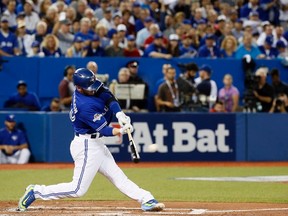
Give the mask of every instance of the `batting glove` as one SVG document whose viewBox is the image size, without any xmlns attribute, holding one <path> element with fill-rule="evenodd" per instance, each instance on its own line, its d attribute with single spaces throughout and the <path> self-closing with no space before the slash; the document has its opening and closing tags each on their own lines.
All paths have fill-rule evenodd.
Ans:
<svg viewBox="0 0 288 216">
<path fill-rule="evenodd" d="M 131 133 L 135 130 L 134 129 L 133 126 L 129 123 L 130 124 L 125 124 L 124 126 L 120 128 L 120 133 L 122 134 L 126 134 L 128 129 L 129 129 Z"/>
<path fill-rule="evenodd" d="M 117 111 L 116 116 L 118 120 L 118 122 L 122 128 L 125 124 L 131 124 L 131 120 L 129 116 L 125 115 L 125 113 L 121 111 L 122 112 L 118 112 Z"/>
</svg>

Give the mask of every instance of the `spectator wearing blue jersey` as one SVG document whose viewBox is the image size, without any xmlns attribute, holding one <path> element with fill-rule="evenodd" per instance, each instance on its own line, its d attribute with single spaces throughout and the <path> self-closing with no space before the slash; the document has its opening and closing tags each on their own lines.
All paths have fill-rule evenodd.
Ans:
<svg viewBox="0 0 288 216">
<path fill-rule="evenodd" d="M 182 38 L 180 48 L 180 57 L 183 58 L 193 58 L 197 56 L 197 50 L 193 47 L 192 42 L 192 37 L 190 35 L 186 34 L 182 36 Z"/>
<path fill-rule="evenodd" d="M 93 36 L 90 31 L 91 25 L 91 20 L 90 22 L 89 18 L 85 17 L 81 19 L 80 24 L 80 31 L 75 34 L 75 38 L 78 37 L 82 38 L 83 40 L 84 42 L 85 40 L 85 44 L 87 47 L 90 43 L 93 37 Z"/>
<path fill-rule="evenodd" d="M 10 57 L 16 55 L 20 55 L 20 51 L 18 47 L 18 43 L 17 38 L 15 34 L 10 32 L 9 29 L 8 19 L 6 16 L 2 16 L 1 19 L 0 41 L 0 56 L 6 56 Z"/>
<path fill-rule="evenodd" d="M 205 45 L 201 46 L 198 51 L 198 57 L 212 58 L 216 58 L 220 57 L 220 51 L 218 47 L 216 46 L 215 37 L 213 34 L 209 34 L 205 36 Z"/>
<path fill-rule="evenodd" d="M 60 112 L 62 111 L 61 106 L 61 104 L 59 98 L 53 98 L 49 104 L 42 107 L 41 110 L 41 111 L 50 112 Z"/>
<path fill-rule="evenodd" d="M 39 99 L 37 95 L 33 92 L 28 92 L 27 89 L 27 84 L 25 81 L 21 80 L 20 80 L 17 85 L 17 92 L 11 95 L 7 101 L 5 101 L 4 106 L 4 108 L 11 108 L 20 109 L 31 111 L 39 111 L 40 109 L 41 108 Z"/>
<path fill-rule="evenodd" d="M 237 41 L 235 37 L 231 35 L 226 35 L 221 44 L 220 57 L 225 58 L 235 58 L 236 51 L 237 47 Z"/>
<path fill-rule="evenodd" d="M 253 12 L 257 12 L 259 14 L 259 18 L 264 20 L 263 17 L 263 10 L 260 6 L 259 8 L 259 0 L 249 0 L 249 2 L 244 5 L 240 8 L 240 18 L 246 18 L 248 19 L 250 13 Z"/>
<path fill-rule="evenodd" d="M 260 6 L 263 11 L 262 10 L 262 15 L 261 19 L 264 20 L 268 20 L 274 25 L 279 25 L 280 21 L 279 19 L 280 13 L 279 11 L 280 7 L 280 6 L 277 0 L 260 0 Z M 280 0 L 279 2 L 281 2 Z"/>
<path fill-rule="evenodd" d="M 172 55 L 167 53 L 169 52 L 167 50 L 164 46 L 163 48 L 163 34 L 160 32 L 159 32 L 154 36 L 154 40 L 153 43 L 148 46 L 145 50 L 144 53 L 144 57 L 161 58 L 167 59 L 171 59 L 172 57 Z"/>
<path fill-rule="evenodd" d="M 73 45 L 67 49 L 66 56 L 67 57 L 85 57 L 86 53 L 87 55 L 87 50 L 85 49 L 85 45 L 83 39 L 80 37 L 75 37 L 73 43 Z"/>
<path fill-rule="evenodd" d="M 62 53 L 60 48 L 59 47 L 59 42 L 58 38 L 54 35 L 50 34 L 48 34 L 44 39 L 42 43 L 42 50 L 45 56 L 48 57 L 58 57 L 62 56 Z"/>
<path fill-rule="evenodd" d="M 261 53 L 265 55 L 265 59 L 272 59 L 277 57 L 279 53 L 278 52 L 277 48 L 272 47 L 273 43 L 273 36 L 267 36 L 266 38 L 263 46 L 259 46 L 259 51 L 260 49 Z"/>
<path fill-rule="evenodd" d="M 86 56 L 89 57 L 95 56 L 100 57 L 106 56 L 105 55 L 105 51 L 101 45 L 100 44 L 100 39 L 98 35 L 94 35 L 91 42 L 90 46 L 88 47 Z"/>
<path fill-rule="evenodd" d="M 4 128 L 0 129 L 0 164 L 24 164 L 28 163 L 31 154 L 29 149 L 28 148 L 28 143 L 25 135 L 23 131 L 19 129 L 16 128 L 16 125 L 15 116 L 11 114 L 7 115 L 4 122 L 5 126 Z"/>
</svg>

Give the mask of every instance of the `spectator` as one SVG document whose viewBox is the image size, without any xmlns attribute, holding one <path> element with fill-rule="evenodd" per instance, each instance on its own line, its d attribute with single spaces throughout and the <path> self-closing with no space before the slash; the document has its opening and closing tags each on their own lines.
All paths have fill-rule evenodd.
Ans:
<svg viewBox="0 0 288 216">
<path fill-rule="evenodd" d="M 141 57 L 143 54 L 142 50 L 138 49 L 136 45 L 135 38 L 135 36 L 133 35 L 128 35 L 127 40 L 127 46 L 128 47 L 124 48 L 124 56 L 127 57 Z"/>
<path fill-rule="evenodd" d="M 169 35 L 174 34 L 176 33 L 175 29 L 173 23 L 174 25 L 174 19 L 172 15 L 171 14 L 167 14 L 165 17 L 165 25 L 163 33 L 166 38 L 169 38 Z"/>
<path fill-rule="evenodd" d="M 20 80 L 17 85 L 17 92 L 11 95 L 8 100 L 4 103 L 4 108 L 10 108 L 24 110 L 35 111 L 39 111 L 41 107 L 40 104 L 39 98 L 38 97 L 35 93 L 27 91 L 27 85 L 25 81 L 21 80 Z"/>
<path fill-rule="evenodd" d="M 213 106 L 209 111 L 211 113 L 225 113 L 226 111 L 224 105 L 225 104 L 221 101 L 219 101 L 217 100 Z"/>
<path fill-rule="evenodd" d="M 238 42 L 239 42 L 239 39 L 243 37 L 244 32 L 243 31 L 243 21 L 241 19 L 237 19 L 235 23 L 234 24 L 234 28 L 232 29 L 232 33 L 234 37 L 235 37 Z"/>
<path fill-rule="evenodd" d="M 144 19 L 144 24 L 145 28 L 143 28 L 139 31 L 137 33 L 136 39 L 136 43 L 138 47 L 138 48 L 143 49 L 144 49 L 144 43 L 147 37 L 148 38 L 150 35 L 149 29 L 151 25 L 152 25 L 154 20 L 153 19 L 153 18 L 149 16 Z"/>
<path fill-rule="evenodd" d="M 58 57 L 62 56 L 62 53 L 59 47 L 59 41 L 55 35 L 49 34 L 44 38 L 44 39 L 41 45 L 42 49 L 43 52 L 46 57 L 50 56 L 51 57 Z"/>
<path fill-rule="evenodd" d="M 41 44 L 43 41 L 46 35 L 47 31 L 47 24 L 43 21 L 39 21 L 37 24 L 36 29 L 36 33 L 32 36 L 34 36 L 34 40 L 38 41 Z"/>
<path fill-rule="evenodd" d="M 17 28 L 17 23 L 16 19 L 17 17 L 15 12 L 16 6 L 16 0 L 9 0 L 7 4 L 7 8 L 2 15 L 2 16 L 6 16 L 8 19 L 8 25 L 11 32 L 15 32 Z"/>
<path fill-rule="evenodd" d="M 116 29 L 117 31 L 117 32 L 119 39 L 120 43 L 119 41 L 119 45 L 123 50 L 126 46 L 127 48 L 127 42 L 128 44 L 126 37 L 127 27 L 123 24 L 119 24 Z M 113 44 L 113 40 L 111 41 L 110 42 L 111 46 Z"/>
<path fill-rule="evenodd" d="M 163 34 L 160 32 L 154 36 L 154 40 L 152 44 L 151 44 L 145 49 L 144 53 L 144 57 L 160 58 L 171 59 L 172 57 L 172 55 L 168 53 L 167 49 L 162 46 L 163 44 Z"/>
<path fill-rule="evenodd" d="M 103 24 L 99 24 L 99 23 L 96 25 L 95 32 L 99 37 L 100 39 L 100 44 L 104 49 L 110 44 L 110 40 L 107 36 L 107 29 Z"/>
<path fill-rule="evenodd" d="M 287 48 L 285 44 L 282 40 L 280 40 L 276 43 L 276 47 L 277 49 L 279 54 L 278 54 L 277 58 L 280 59 L 286 59 L 284 58 L 288 57 L 288 52 Z"/>
<path fill-rule="evenodd" d="M 107 46 L 105 50 L 105 55 L 109 57 L 120 57 L 124 56 L 123 51 L 123 50 L 120 46 L 119 48 L 120 39 L 119 41 L 119 36 L 116 31 L 114 34 L 113 32 L 112 39 L 113 43 L 112 44 L 114 45 Z"/>
<path fill-rule="evenodd" d="M 112 12 L 110 8 L 107 8 L 104 12 L 104 17 L 98 22 L 100 23 L 106 27 L 108 31 L 112 29 L 114 27 L 113 25 L 112 16 Z"/>
<path fill-rule="evenodd" d="M 40 8 L 39 15 L 40 19 L 44 17 L 46 14 L 48 9 L 52 4 L 51 0 L 42 0 L 40 3 Z"/>
<path fill-rule="evenodd" d="M 280 0 L 279 5 L 280 3 L 279 11 L 280 13 L 279 18 L 280 24 L 286 31 L 288 28 L 288 1 L 284 0 Z"/>
<path fill-rule="evenodd" d="M 104 57 L 105 55 L 105 51 L 102 46 L 101 48 L 100 41 L 100 39 L 98 35 L 94 35 L 91 41 L 91 43 L 88 48 L 86 56 L 89 57 L 95 56 L 96 57 Z"/>
<path fill-rule="evenodd" d="M 68 48 L 66 53 L 66 57 L 85 57 L 86 55 L 86 50 L 84 48 L 84 42 L 82 38 L 80 37 L 75 37 L 73 43 L 73 45 L 69 48 Z"/>
<path fill-rule="evenodd" d="M 190 12 L 190 6 L 187 4 L 186 4 L 185 0 L 181 0 L 177 1 L 177 2 L 174 7 L 174 11 L 175 13 L 179 12 L 183 12 L 185 14 L 185 18 L 187 19 L 190 18 L 191 13 Z"/>
<path fill-rule="evenodd" d="M 29 55 L 32 51 L 31 46 L 33 42 L 34 38 L 32 35 L 26 33 L 26 30 L 25 25 L 26 25 L 24 21 L 19 21 L 18 23 L 17 30 L 16 35 L 17 33 L 17 38 L 19 46 L 19 48 L 21 51 L 21 56 L 25 56 L 25 57 Z"/>
<path fill-rule="evenodd" d="M 269 113 L 287 113 L 288 111 L 288 99 L 286 94 L 284 93 L 279 93 L 273 101 L 273 103 L 270 110 L 269 109 Z"/>
<path fill-rule="evenodd" d="M 86 66 L 86 68 L 93 72 L 96 76 L 98 72 L 98 64 L 97 66 L 96 62 L 92 61 L 89 61 Z"/>
<path fill-rule="evenodd" d="M 24 164 L 28 163 L 31 154 L 29 149 L 28 147 L 28 143 L 24 133 L 22 130 L 16 128 L 16 125 L 15 116 L 11 114 L 6 116 L 4 123 L 5 124 L 5 128 L 0 129 L 0 164 Z"/>
<path fill-rule="evenodd" d="M 182 39 L 181 44 L 183 45 L 180 45 L 180 57 L 183 58 L 193 58 L 197 56 L 197 50 L 193 47 L 192 43 L 192 39 L 190 35 L 185 34 L 185 35 L 182 36 Z"/>
<path fill-rule="evenodd" d="M 176 34 L 171 34 L 169 37 L 168 48 L 167 46 L 168 53 L 172 55 L 174 57 L 179 57 L 180 55 L 180 51 L 179 36 Z"/>
<path fill-rule="evenodd" d="M 146 48 L 152 43 L 153 43 L 155 36 L 157 33 L 161 32 L 158 24 L 154 23 L 150 25 L 149 30 L 150 34 L 149 37 L 146 38 L 144 42 L 144 48 Z M 163 35 L 163 47 L 167 47 L 168 41 Z"/>
<path fill-rule="evenodd" d="M 75 34 L 75 38 L 79 37 L 82 38 L 83 41 L 85 41 L 85 46 L 88 46 L 90 43 L 93 37 L 93 34 L 90 32 L 91 22 L 88 18 L 85 17 L 81 19 L 80 24 L 80 31 Z"/>
<path fill-rule="evenodd" d="M 273 36 L 267 36 L 265 40 L 264 45 L 259 47 L 259 49 L 261 52 L 265 57 L 265 59 L 272 59 L 277 57 L 278 56 L 278 52 L 277 48 L 272 47 L 273 43 Z"/>
<path fill-rule="evenodd" d="M 262 17 L 263 11 L 261 7 L 259 7 L 259 0 L 249 0 L 249 2 L 244 5 L 240 8 L 240 18 L 248 18 L 250 13 L 253 12 L 258 12 L 256 13 L 261 14 L 260 18 L 262 19 Z"/>
<path fill-rule="evenodd" d="M 275 68 L 270 71 L 270 73 L 272 82 L 272 86 L 274 91 L 274 96 L 276 96 L 280 94 L 281 93 L 285 93 L 287 96 L 288 92 L 288 85 L 282 81 L 280 77 L 280 73 L 278 69 Z"/>
<path fill-rule="evenodd" d="M 100 20 L 104 17 L 104 13 L 109 6 L 109 0 L 100 0 L 100 7 L 96 9 L 94 14 L 97 19 Z"/>
<path fill-rule="evenodd" d="M 274 94 L 273 87 L 266 82 L 267 74 L 267 69 L 265 68 L 259 68 L 255 73 L 256 76 L 259 76 L 259 80 L 257 88 L 254 92 L 254 95 L 258 103 L 259 102 L 261 105 L 261 109 L 258 110 L 258 112 L 269 112 L 270 108 L 271 108 L 273 101 Z"/>
<path fill-rule="evenodd" d="M 69 65 L 65 67 L 63 75 L 64 76 L 60 83 L 59 84 L 58 88 L 60 101 L 61 103 L 61 108 L 64 110 L 69 110 L 71 105 L 72 97 L 74 91 L 73 76 L 73 75 L 75 71 L 75 66 L 73 65 Z"/>
<path fill-rule="evenodd" d="M 76 19 L 76 11 L 72 6 L 68 6 L 70 7 L 67 7 L 66 12 L 66 19 L 70 21 L 72 24 L 72 28 L 73 26 L 74 22 L 77 26 L 77 22 L 79 25 L 79 20 Z M 74 31 L 74 33 L 77 32 L 79 31 Z"/>
<path fill-rule="evenodd" d="M 228 74 L 225 74 L 223 80 L 224 87 L 219 90 L 218 95 L 218 100 L 222 102 L 227 112 L 236 112 L 239 104 L 239 90 L 234 86 L 233 85 L 233 79 L 232 75 Z"/>
<path fill-rule="evenodd" d="M 225 37 L 221 44 L 220 57 L 225 58 L 235 58 L 236 51 L 237 47 L 237 42 L 234 36 L 230 35 L 229 35 Z"/>
<path fill-rule="evenodd" d="M 205 45 L 201 46 L 199 49 L 198 53 L 198 57 L 203 57 L 216 58 L 220 57 L 220 52 L 219 48 L 215 45 L 215 36 L 211 34 L 208 34 L 205 38 Z"/>
<path fill-rule="evenodd" d="M 57 7 L 52 5 L 52 6 L 49 7 L 46 13 L 45 17 L 42 18 L 42 19 L 47 25 L 47 32 L 48 34 L 52 33 L 54 25 L 55 25 L 61 17 L 62 20 L 62 18 L 58 13 Z"/>
<path fill-rule="evenodd" d="M 134 22 L 131 21 L 132 15 L 131 11 L 127 9 L 126 9 L 122 11 L 122 22 L 127 28 L 127 34 L 130 35 L 136 35 L 135 26 Z"/>
<path fill-rule="evenodd" d="M 9 28 L 8 19 L 6 16 L 2 16 L 1 19 L 0 39 L 0 56 L 5 56 L 12 57 L 10 56 L 20 55 L 20 50 L 19 50 L 17 38 L 15 34 L 9 31 Z"/>
<path fill-rule="evenodd" d="M 162 112 L 176 112 L 180 111 L 179 91 L 178 86 L 176 80 L 176 72 L 175 68 L 171 67 L 167 69 L 166 80 L 165 82 L 160 85 L 158 90 L 157 97 L 157 106 L 159 106 L 159 110 Z"/>
<path fill-rule="evenodd" d="M 258 58 L 264 58 L 264 57 L 263 53 L 262 55 L 258 47 L 252 44 L 252 39 L 253 39 L 251 34 L 247 33 L 245 33 L 243 37 L 243 44 L 239 45 L 236 51 L 236 55 L 234 56 L 238 59 L 242 59 L 245 55 L 250 55 L 253 59 Z"/>
<path fill-rule="evenodd" d="M 59 40 L 59 48 L 60 48 L 62 53 L 66 53 L 68 48 L 72 46 L 75 36 L 70 32 L 70 28 L 72 23 L 68 19 L 64 19 L 64 20 L 59 21 L 54 25 L 53 30 L 53 34 L 55 34 Z"/>
<path fill-rule="evenodd" d="M 261 19 L 264 20 L 268 20 L 274 25 L 279 25 L 280 21 L 279 20 L 279 14 L 280 16 L 279 9 L 280 3 L 277 2 L 279 1 L 273 0 L 261 0 L 259 5 L 262 10 L 263 10 L 262 13 Z"/>
<path fill-rule="evenodd" d="M 29 53 L 27 57 L 44 57 L 44 53 L 40 50 L 40 43 L 37 41 L 33 41 L 33 43 L 31 45 L 31 53 Z"/>
<path fill-rule="evenodd" d="M 216 23 L 217 21 L 217 28 L 215 34 L 216 38 L 219 39 L 225 35 L 225 30 L 226 32 L 225 26 L 226 28 L 227 19 L 225 15 L 219 15 L 217 18 Z"/>
<path fill-rule="evenodd" d="M 76 18 L 77 20 L 81 20 L 84 17 L 85 11 L 87 8 L 87 1 L 83 0 L 78 0 L 76 4 Z"/>
<path fill-rule="evenodd" d="M 49 104 L 50 105 L 47 105 L 41 108 L 41 111 L 50 112 L 60 112 L 62 111 L 61 106 L 61 104 L 59 98 L 53 98 Z"/>
<path fill-rule="evenodd" d="M 195 81 L 197 86 L 196 86 L 198 91 L 199 99 L 203 106 L 203 107 L 210 108 L 211 108 L 217 98 L 217 93 L 218 93 L 217 89 L 217 85 L 215 81 L 211 79 L 212 70 L 210 66 L 206 65 L 202 65 L 199 71 L 200 83 L 199 81 Z"/>
<path fill-rule="evenodd" d="M 146 28 L 145 21 L 148 17 L 151 18 L 149 9 L 145 8 L 141 8 L 139 3 L 138 4 L 135 2 L 136 4 L 133 3 L 133 5 L 138 5 L 140 6 L 133 6 L 132 9 L 132 13 L 135 20 L 135 30 L 138 36 L 138 32 L 143 29 Z M 144 43 L 145 37 L 142 42 Z"/>
<path fill-rule="evenodd" d="M 37 23 L 39 22 L 39 17 L 37 13 L 33 11 L 33 6 L 34 4 L 32 0 L 25 0 L 24 6 L 25 20 L 26 25 L 26 29 L 29 34 L 34 34 L 36 30 Z"/>
</svg>

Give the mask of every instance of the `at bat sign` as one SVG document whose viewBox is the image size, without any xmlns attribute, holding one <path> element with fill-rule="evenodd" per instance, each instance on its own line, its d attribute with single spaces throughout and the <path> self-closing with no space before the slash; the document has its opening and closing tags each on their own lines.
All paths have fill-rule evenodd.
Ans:
<svg viewBox="0 0 288 216">
<path fill-rule="evenodd" d="M 134 163 L 138 163 L 140 161 L 140 157 L 138 152 L 137 149 L 136 145 L 132 136 L 131 133 L 130 129 L 127 129 L 128 138 L 129 140 L 129 144 L 131 152 L 131 156 L 132 160 Z"/>
</svg>

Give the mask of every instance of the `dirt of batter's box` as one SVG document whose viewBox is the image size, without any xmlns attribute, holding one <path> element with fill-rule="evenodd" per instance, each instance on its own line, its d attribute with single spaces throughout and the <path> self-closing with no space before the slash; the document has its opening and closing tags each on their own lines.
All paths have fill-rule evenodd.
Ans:
<svg viewBox="0 0 288 216">
<path fill-rule="evenodd" d="M 148 215 L 189 215 L 217 215 L 215 216 L 223 215 L 228 216 L 232 215 L 251 216 L 288 216 L 288 204 L 278 204 L 256 203 L 211 203 L 189 202 L 164 202 L 166 207 L 164 211 L 160 212 L 144 212 L 140 209 L 140 205 L 136 202 L 132 201 L 87 201 L 71 200 L 43 201 L 37 200 L 30 206 L 26 212 L 15 212 L 17 202 L 12 201 L 4 202 L 0 202 L 0 216 L 9 215 L 27 215 L 32 216 L 36 215 L 47 216 L 90 216 L 94 215 L 105 216 L 125 216 Z"/>
</svg>

